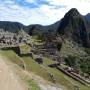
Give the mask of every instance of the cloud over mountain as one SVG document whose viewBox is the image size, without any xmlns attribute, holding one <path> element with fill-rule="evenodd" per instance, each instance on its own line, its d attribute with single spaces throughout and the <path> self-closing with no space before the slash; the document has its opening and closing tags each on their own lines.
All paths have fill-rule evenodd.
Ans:
<svg viewBox="0 0 90 90">
<path fill-rule="evenodd" d="M 38 23 L 36 24 L 41 24 L 46 25 L 51 24 L 62 18 L 67 11 L 72 8 L 73 8 L 73 7 L 78 9 L 80 13 L 84 15 L 90 12 L 89 10 L 90 6 L 90 0 L 72 0 L 74 1 L 70 0 L 0 0 L 0 21 L 17 21 L 21 22 L 26 25 L 33 24 Z"/>
</svg>

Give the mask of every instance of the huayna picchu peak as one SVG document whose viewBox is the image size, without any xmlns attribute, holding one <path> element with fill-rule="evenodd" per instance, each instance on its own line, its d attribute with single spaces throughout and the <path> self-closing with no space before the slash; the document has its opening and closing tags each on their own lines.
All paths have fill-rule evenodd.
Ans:
<svg viewBox="0 0 90 90">
<path fill-rule="evenodd" d="M 79 11 L 75 8 L 73 8 L 69 10 L 65 15 L 65 17 L 69 17 L 67 18 L 80 15 Z"/>
<path fill-rule="evenodd" d="M 63 19 L 62 19 L 60 24 L 59 25 L 58 30 L 57 30 L 60 35 L 64 35 L 65 37 L 70 38 L 76 42 L 83 45 L 85 47 L 90 47 L 90 24 L 85 17 L 80 14 L 77 9 L 74 8 L 72 9 L 66 13 Z"/>
</svg>

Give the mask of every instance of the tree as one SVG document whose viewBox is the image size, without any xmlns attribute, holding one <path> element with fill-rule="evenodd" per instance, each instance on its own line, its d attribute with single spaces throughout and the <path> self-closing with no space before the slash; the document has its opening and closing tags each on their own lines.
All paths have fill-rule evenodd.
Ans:
<svg viewBox="0 0 90 90">
<path fill-rule="evenodd" d="M 29 30 L 29 35 L 32 36 L 33 34 L 33 32 L 35 28 L 35 26 L 31 26 L 33 27 Z"/>
<path fill-rule="evenodd" d="M 65 62 L 68 66 L 73 67 L 75 67 L 75 63 L 76 61 L 75 60 L 76 58 L 72 56 L 69 56 L 65 58 Z"/>
<path fill-rule="evenodd" d="M 57 46 L 58 51 L 60 51 L 62 46 L 62 43 L 58 43 Z"/>
</svg>

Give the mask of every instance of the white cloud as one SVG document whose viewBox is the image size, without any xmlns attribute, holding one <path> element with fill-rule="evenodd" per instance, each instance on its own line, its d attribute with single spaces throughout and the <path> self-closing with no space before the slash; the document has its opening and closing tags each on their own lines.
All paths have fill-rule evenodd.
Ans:
<svg viewBox="0 0 90 90">
<path fill-rule="evenodd" d="M 47 1 L 52 5 L 54 6 L 52 6 L 44 5 L 40 7 L 40 11 L 46 16 L 48 17 L 48 20 L 50 24 L 53 22 L 57 21 L 64 16 L 64 14 L 70 10 L 72 8 L 77 8 L 82 15 L 85 15 L 90 12 L 90 1 L 89 3 L 90 0 L 45 0 Z M 61 7 L 56 9 L 55 6 L 61 6 Z M 67 7 L 62 7 L 62 6 L 66 6 Z"/>
<path fill-rule="evenodd" d="M 58 5 L 62 5 L 63 6 L 64 5 L 68 7 L 64 9 L 68 10 L 72 8 L 77 8 L 80 12 L 80 13 L 85 15 L 86 13 L 90 12 L 90 0 L 46 0 L 51 4 L 60 6 Z"/>
<path fill-rule="evenodd" d="M 7 4 L 12 4 L 15 3 L 11 0 L 5 0 L 4 2 Z"/>
<path fill-rule="evenodd" d="M 25 0 L 25 2 L 31 3 L 35 3 L 35 0 Z"/>
<path fill-rule="evenodd" d="M 48 23 L 50 23 L 60 20 L 60 18 L 62 18 L 65 13 L 63 13 L 64 9 L 64 8 L 55 9 L 51 7 L 53 6 L 42 5 L 44 6 L 42 6 L 39 8 L 39 12 L 43 12 L 41 13 L 46 17 L 48 18 L 46 20 L 50 22 Z M 62 12 L 62 13 L 61 14 L 61 12 Z"/>
<path fill-rule="evenodd" d="M 42 14 L 39 9 L 39 8 L 32 9 L 34 8 L 31 9 L 22 7 L 18 5 L 14 5 L 8 6 L 9 5 L 6 6 L 2 4 L 1 6 L 0 4 L 1 9 L 0 7 L 0 21 L 11 21 L 20 22 L 26 25 L 38 23 L 40 24 L 45 22 L 42 22 L 45 20 L 48 20 L 47 19 L 46 16 L 42 16 Z M 46 22 L 47 23 L 49 22 L 46 21 Z"/>
<path fill-rule="evenodd" d="M 47 2 L 51 4 L 49 5 L 45 5 L 47 4 L 39 6 L 39 8 L 27 8 L 23 6 L 21 6 L 18 4 L 13 1 L 15 0 L 5 0 L 4 4 L 3 1 L 0 5 L 0 20 L 3 21 L 15 21 L 22 22 L 22 23 L 27 25 L 32 24 L 39 24 L 46 25 L 51 24 L 59 20 L 63 17 L 66 12 L 72 8 L 77 8 L 81 14 L 86 15 L 84 14 L 90 13 L 90 0 L 44 0 L 42 1 L 47 1 Z M 35 0 L 24 0 L 27 2 L 31 3 L 35 3 Z M 64 6 L 66 7 L 63 7 Z"/>
</svg>

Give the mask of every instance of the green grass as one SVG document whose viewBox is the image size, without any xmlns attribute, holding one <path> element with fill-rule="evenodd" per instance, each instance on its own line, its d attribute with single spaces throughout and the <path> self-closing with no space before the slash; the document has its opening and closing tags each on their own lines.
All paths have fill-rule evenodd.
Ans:
<svg viewBox="0 0 90 90">
<path fill-rule="evenodd" d="M 19 57 L 18 57 L 14 51 L 10 50 L 6 50 L 2 51 L 1 49 L 0 54 L 8 59 L 14 63 L 20 65 L 22 62 Z"/>
<path fill-rule="evenodd" d="M 52 61 L 49 59 L 45 58 L 44 63 L 45 67 L 44 65 L 44 69 L 41 65 L 38 65 L 34 60 L 29 57 L 23 57 L 23 59 L 27 66 L 28 71 L 30 71 L 42 77 L 47 80 L 52 82 L 51 78 L 48 76 L 48 72 L 54 73 L 52 74 L 54 75 L 56 79 L 56 83 L 61 85 L 65 87 L 69 90 L 73 90 L 74 86 L 76 85 L 80 87 L 80 90 L 89 90 L 89 87 L 87 87 L 74 80 L 61 72 L 54 68 L 51 68 L 46 65 L 48 65 L 54 63 L 54 61 Z"/>
<path fill-rule="evenodd" d="M 89 90 L 90 87 L 85 86 L 74 80 L 68 76 L 66 75 L 54 68 L 55 69 L 47 67 L 50 72 L 52 72 L 56 79 L 56 83 L 60 84 L 60 85 L 64 86 L 69 90 L 73 90 L 73 89 L 75 85 L 80 87 L 80 90 Z"/>
<path fill-rule="evenodd" d="M 43 42 L 39 39 L 38 38 L 37 36 L 31 36 L 30 39 L 33 44 L 37 45 L 41 45 L 42 43 Z"/>
<path fill-rule="evenodd" d="M 48 65 L 53 64 L 58 62 L 52 60 L 48 58 L 45 58 L 44 56 L 44 60 L 43 60 L 45 65 Z"/>
<path fill-rule="evenodd" d="M 76 85 L 80 87 L 80 90 L 90 90 L 90 87 L 85 86 L 76 81 L 68 76 L 57 70 L 58 69 L 48 67 L 48 65 L 53 63 L 55 62 L 47 58 L 44 59 L 44 66 L 42 65 L 37 64 L 32 58 L 28 57 L 22 57 L 22 61 L 23 59 L 26 65 L 26 69 L 30 72 L 32 72 L 37 75 L 38 75 L 46 80 L 51 81 L 52 82 L 51 78 L 48 76 L 48 72 L 50 72 L 54 75 L 56 79 L 56 83 L 65 87 L 66 88 L 68 89 L 66 90 L 74 90 L 74 85 Z M 17 64 L 19 64 L 20 58 L 18 57 L 17 56 L 13 51 L 9 50 L 5 51 L 0 51 L 0 54 L 6 57 L 12 61 L 13 62 Z M 37 89 L 37 84 L 34 84 L 36 83 L 32 80 L 28 80 L 28 82 L 32 87 L 32 89 L 30 90 L 35 90 L 36 87 Z M 37 55 L 34 55 L 34 59 L 36 56 Z M 39 89 L 38 89 L 36 90 L 41 90 Z"/>
<path fill-rule="evenodd" d="M 0 55 L 4 56 L 6 58 L 12 62 L 18 65 L 20 65 L 22 63 L 20 59 L 16 54 L 14 51 L 10 50 L 3 50 L 5 51 L 0 50 Z M 26 80 L 27 84 L 30 86 L 29 90 L 41 90 L 37 83 L 33 80 L 31 79 L 27 76 L 28 77 L 24 76 L 23 75 L 23 79 Z"/>
<path fill-rule="evenodd" d="M 30 88 L 30 90 L 41 90 L 39 86 L 37 84 L 33 79 L 29 80 L 28 79 L 28 83 L 31 87 Z"/>
<path fill-rule="evenodd" d="M 47 80 L 51 79 L 48 77 L 48 73 L 45 68 L 44 68 L 40 65 L 35 62 L 34 60 L 29 57 L 22 57 L 26 65 L 26 69 L 30 72 L 36 73 L 35 74 L 40 76 L 46 79 Z"/>
<path fill-rule="evenodd" d="M 25 44 L 20 46 L 20 50 L 22 53 L 23 54 L 27 54 L 30 50 L 30 46 L 29 46 Z"/>
</svg>

